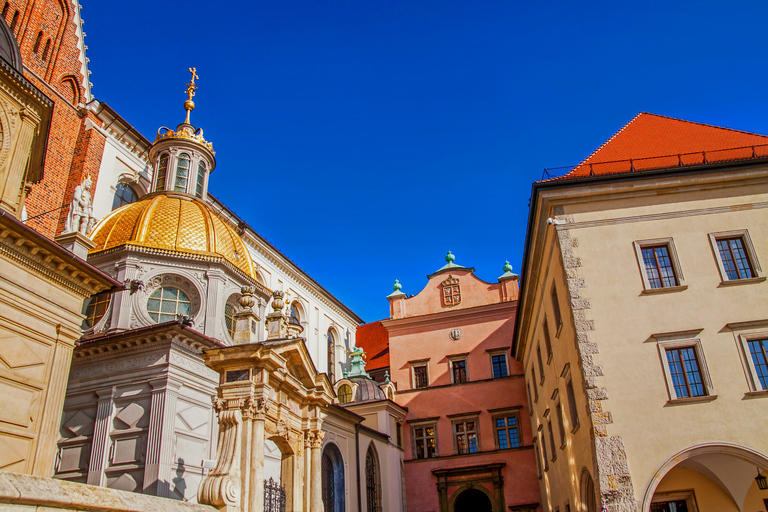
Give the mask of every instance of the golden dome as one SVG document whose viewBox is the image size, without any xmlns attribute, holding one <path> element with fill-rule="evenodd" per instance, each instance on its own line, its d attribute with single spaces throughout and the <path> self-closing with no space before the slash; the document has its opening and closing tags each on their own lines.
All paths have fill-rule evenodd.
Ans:
<svg viewBox="0 0 768 512">
<path fill-rule="evenodd" d="M 153 194 L 138 202 L 126 205 L 113 211 L 96 225 L 89 236 L 97 245 L 88 253 L 92 254 L 125 245 L 144 248 L 161 253 L 181 253 L 195 256 L 201 259 L 223 259 L 254 280 L 255 275 L 250 255 L 241 237 L 215 214 L 206 203 L 189 195 L 167 192 L 160 194 Z"/>
</svg>

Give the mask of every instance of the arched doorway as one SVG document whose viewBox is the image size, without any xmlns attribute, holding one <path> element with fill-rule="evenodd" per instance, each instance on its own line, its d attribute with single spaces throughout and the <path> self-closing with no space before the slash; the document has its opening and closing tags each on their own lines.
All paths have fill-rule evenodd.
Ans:
<svg viewBox="0 0 768 512">
<path fill-rule="evenodd" d="M 588 471 L 585 468 L 582 473 L 581 484 L 581 501 L 582 503 L 581 508 L 582 512 L 597 512 L 597 503 L 594 482 Z"/>
<path fill-rule="evenodd" d="M 328 443 L 324 448 L 321 462 L 322 482 L 322 499 L 325 512 L 345 512 L 345 501 L 344 503 L 345 491 L 344 465 L 342 456 L 337 446 L 333 443 Z"/>
<path fill-rule="evenodd" d="M 493 508 L 492 502 L 486 493 L 476 488 L 468 488 L 460 493 L 456 499 L 453 508 L 454 512 L 492 512 Z"/>
<path fill-rule="evenodd" d="M 688 512 L 706 512 L 710 510 L 721 512 L 736 512 L 744 510 L 760 510 L 764 507 L 763 496 L 754 480 L 759 470 L 764 476 L 768 467 L 768 457 L 750 447 L 733 443 L 716 442 L 718 443 L 704 443 L 686 448 L 666 459 L 654 473 L 646 488 L 642 506 L 642 512 L 665 512 L 674 509 L 680 512 L 684 510 Z"/>
</svg>

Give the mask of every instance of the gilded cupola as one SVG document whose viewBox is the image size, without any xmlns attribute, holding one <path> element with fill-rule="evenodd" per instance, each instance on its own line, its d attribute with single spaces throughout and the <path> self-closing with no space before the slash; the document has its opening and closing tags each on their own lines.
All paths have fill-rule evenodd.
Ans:
<svg viewBox="0 0 768 512">
<path fill-rule="evenodd" d="M 197 77 L 195 68 L 191 68 L 192 78 L 186 90 L 188 98 L 184 105 L 187 112 L 185 121 L 175 129 L 158 135 L 149 152 L 150 158 L 154 163 L 153 191 L 137 202 L 126 205 L 113 211 L 99 222 L 89 234 L 96 246 L 89 251 L 89 256 L 127 246 L 144 252 L 191 257 L 199 260 L 220 261 L 227 263 L 250 278 L 255 279 L 254 267 L 250 254 L 238 233 L 217 215 L 205 201 L 208 175 L 215 165 L 214 154 L 209 143 L 202 138 L 202 130 L 195 130 L 189 121 L 194 104 L 192 100 L 196 87 L 194 81 Z"/>
<path fill-rule="evenodd" d="M 204 140 L 202 128 L 195 128 L 190 121 L 191 112 L 196 107 L 193 98 L 197 89 L 195 79 L 199 78 L 196 73 L 196 68 L 190 68 L 191 78 L 186 90 L 187 99 L 184 103 L 186 114 L 185 121 L 177 126 L 175 130 L 165 127 L 161 127 L 149 152 L 149 157 L 154 170 L 153 191 L 171 191 L 187 193 L 202 199 L 206 198 L 208 177 L 215 167 L 215 153 L 210 142 Z"/>
</svg>

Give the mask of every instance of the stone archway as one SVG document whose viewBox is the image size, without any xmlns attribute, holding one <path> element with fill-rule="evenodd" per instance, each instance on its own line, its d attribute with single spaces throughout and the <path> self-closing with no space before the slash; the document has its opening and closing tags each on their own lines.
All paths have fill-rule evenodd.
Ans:
<svg viewBox="0 0 768 512">
<path fill-rule="evenodd" d="M 754 479 L 758 468 L 762 471 L 768 469 L 768 456 L 744 445 L 724 442 L 712 442 L 690 446 L 669 457 L 658 467 L 646 487 L 642 503 L 642 512 L 649 512 L 653 503 L 655 509 L 663 510 L 659 506 L 659 502 L 674 501 L 686 502 L 688 511 L 703 510 L 701 501 L 697 507 L 695 497 L 690 493 L 674 492 L 670 489 L 660 489 L 666 477 L 678 472 L 678 479 L 685 480 L 686 476 L 694 475 L 708 482 L 731 501 L 733 505 L 732 510 L 744 510 L 745 500 L 751 488 L 755 487 Z M 690 491 L 694 486 L 687 483 L 681 486 Z"/>
<path fill-rule="evenodd" d="M 492 512 L 494 509 L 492 501 L 486 492 L 477 487 L 470 487 L 459 491 L 456 496 L 453 502 L 452 512 Z"/>
</svg>

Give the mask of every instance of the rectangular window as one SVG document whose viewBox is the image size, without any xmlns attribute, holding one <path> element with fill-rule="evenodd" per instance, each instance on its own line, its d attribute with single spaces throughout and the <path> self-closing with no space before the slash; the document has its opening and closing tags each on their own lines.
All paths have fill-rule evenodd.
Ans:
<svg viewBox="0 0 768 512">
<path fill-rule="evenodd" d="M 454 422 L 454 437 L 456 452 L 457 454 L 476 453 L 478 449 L 477 422 L 476 418 Z"/>
<path fill-rule="evenodd" d="M 467 371 L 467 363 L 466 359 L 460 359 L 451 361 L 452 379 L 453 383 L 456 384 L 468 382 Z"/>
<path fill-rule="evenodd" d="M 575 431 L 579 425 L 579 417 L 578 412 L 576 406 L 575 394 L 570 373 L 570 369 L 568 368 L 568 373 L 566 377 L 566 393 L 568 402 L 568 406 L 570 415 L 569 417 L 571 429 L 571 433 Z"/>
<path fill-rule="evenodd" d="M 543 470 L 546 472 L 549 468 L 549 461 L 546 442 L 543 435 L 543 425 L 540 425 L 538 431 L 538 437 L 540 441 L 541 451 L 542 449 Z"/>
<path fill-rule="evenodd" d="M 498 449 L 518 448 L 520 446 L 519 431 L 519 421 L 517 415 L 508 415 L 506 416 L 494 417 L 494 422 L 496 434 L 497 445 Z"/>
<path fill-rule="evenodd" d="M 557 420 L 558 426 L 560 430 L 560 438 L 561 448 L 565 446 L 566 442 L 566 434 L 565 429 L 563 409 L 562 402 L 558 402 L 556 405 L 556 410 Z"/>
<path fill-rule="evenodd" d="M 499 354 L 492 354 L 491 358 L 493 374 L 493 378 L 502 378 L 508 376 L 506 354 L 503 353 Z"/>
<path fill-rule="evenodd" d="M 531 380 L 533 391 L 534 389 L 533 399 L 534 403 L 537 403 L 539 398 L 538 387 L 536 381 L 536 377 L 535 370 L 532 365 L 531 369 L 532 375 L 532 382 Z"/>
<path fill-rule="evenodd" d="M 425 388 L 429 385 L 428 376 L 427 365 L 412 366 L 413 376 L 413 386 L 417 389 L 421 388 Z"/>
<path fill-rule="evenodd" d="M 529 414 L 532 415 L 533 413 L 533 402 L 531 392 L 531 388 L 530 381 L 526 381 L 527 389 L 527 393 L 529 405 Z"/>
<path fill-rule="evenodd" d="M 414 458 L 419 459 L 432 458 L 437 456 L 436 443 L 436 424 L 428 424 L 426 425 L 418 425 L 413 427 L 414 449 Z"/>
<path fill-rule="evenodd" d="M 543 334 L 545 342 L 545 346 L 547 351 L 547 362 L 550 363 L 553 356 L 553 351 L 550 333 L 549 328 L 548 321 L 545 315 L 543 326 Z"/>
<path fill-rule="evenodd" d="M 545 377 L 543 365 L 542 355 L 540 347 L 540 344 L 537 344 L 537 348 L 536 348 L 538 364 L 540 372 L 540 384 L 543 384 L 545 380 Z"/>
<path fill-rule="evenodd" d="M 677 286 L 678 284 L 667 246 L 661 245 L 662 246 L 643 247 L 642 254 L 647 277 L 651 288 L 660 288 Z"/>
<path fill-rule="evenodd" d="M 714 250 L 722 282 L 726 284 L 746 280 L 764 279 L 751 239 L 747 230 L 733 231 L 709 234 L 710 242 Z"/>
<path fill-rule="evenodd" d="M 398 447 L 402 447 L 402 424 L 398 422 L 397 424 L 396 422 L 396 439 L 397 445 Z"/>
<path fill-rule="evenodd" d="M 556 326 L 557 332 L 556 337 L 559 336 L 560 330 L 563 323 L 557 291 L 555 283 L 553 282 L 551 290 L 551 296 L 553 313 L 554 319 Z"/>
<path fill-rule="evenodd" d="M 717 246 L 725 272 L 729 280 L 745 279 L 755 277 L 751 265 L 744 248 L 744 244 L 741 237 L 717 239 Z"/>
<path fill-rule="evenodd" d="M 695 353 L 694 347 L 685 347 L 683 348 L 674 348 L 666 349 L 667 360 L 669 365 L 670 376 L 674 387 L 677 398 L 681 398 L 703 396 L 706 394 L 700 370 L 700 366 Z"/>
<path fill-rule="evenodd" d="M 754 340 L 748 340 L 747 343 L 755 371 L 755 376 L 761 385 L 761 389 L 765 390 L 768 389 L 768 339 L 758 339 Z"/>
<path fill-rule="evenodd" d="M 555 440 L 553 431 L 551 421 L 547 421 L 547 426 L 549 435 L 550 445 L 552 452 L 552 456 L 551 461 L 555 461 L 557 457 L 557 453 L 555 444 Z"/>
<path fill-rule="evenodd" d="M 537 471 L 538 478 L 541 479 L 543 475 L 542 472 L 541 462 L 540 457 L 540 452 L 538 444 L 537 439 L 534 439 L 534 446 Z"/>
</svg>

